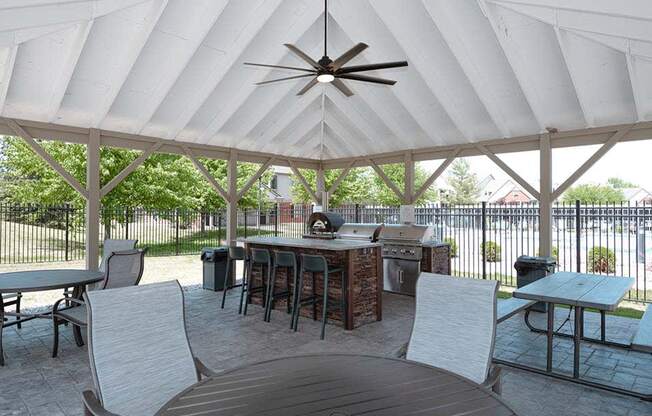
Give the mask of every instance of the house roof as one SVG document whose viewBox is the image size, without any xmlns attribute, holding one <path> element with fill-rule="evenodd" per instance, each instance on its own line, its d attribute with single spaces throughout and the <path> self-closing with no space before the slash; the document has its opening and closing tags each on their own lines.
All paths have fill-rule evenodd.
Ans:
<svg viewBox="0 0 652 416">
<path fill-rule="evenodd" d="M 487 202 L 492 203 L 498 202 L 513 192 L 520 192 L 524 194 L 530 198 L 530 200 L 537 200 L 525 190 L 517 184 L 510 180 L 506 180 L 502 185 L 491 194 L 487 200 Z"/>
<path fill-rule="evenodd" d="M 407 59 L 408 68 L 379 71 L 375 75 L 399 81 L 392 87 L 349 81 L 345 82 L 356 94 L 348 99 L 330 85 L 316 87 L 302 97 L 295 96 L 306 81 L 302 79 L 256 87 L 255 82 L 288 75 L 282 72 L 243 67 L 245 61 L 297 66 L 305 66 L 282 45 L 291 42 L 314 57 L 322 56 L 323 2 L 300 0 L 77 0 L 7 0 L 0 4 L 0 113 L 2 117 L 124 133 L 296 157 L 324 160 L 538 134 L 550 127 L 563 131 L 652 120 L 652 3 L 648 0 L 613 1 L 605 0 L 431 0 L 399 2 L 393 0 L 329 1 L 329 55 L 338 56 L 359 41 L 371 46 L 350 63 L 359 64 Z"/>
<path fill-rule="evenodd" d="M 621 192 L 622 191 L 626 201 L 631 201 L 636 199 L 640 196 L 641 198 L 652 197 L 652 194 L 643 188 L 639 187 L 631 187 L 629 188 L 621 188 Z"/>
</svg>

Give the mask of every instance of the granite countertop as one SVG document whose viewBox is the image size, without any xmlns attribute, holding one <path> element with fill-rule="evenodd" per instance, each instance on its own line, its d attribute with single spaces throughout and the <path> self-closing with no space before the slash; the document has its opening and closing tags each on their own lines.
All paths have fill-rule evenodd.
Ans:
<svg viewBox="0 0 652 416">
<path fill-rule="evenodd" d="M 237 239 L 246 243 L 291 247 L 304 248 L 323 250 L 342 251 L 359 249 L 377 247 L 381 247 L 380 243 L 375 243 L 364 241 L 337 239 L 331 240 L 309 239 L 304 239 L 280 237 L 252 237 L 248 238 Z"/>
</svg>

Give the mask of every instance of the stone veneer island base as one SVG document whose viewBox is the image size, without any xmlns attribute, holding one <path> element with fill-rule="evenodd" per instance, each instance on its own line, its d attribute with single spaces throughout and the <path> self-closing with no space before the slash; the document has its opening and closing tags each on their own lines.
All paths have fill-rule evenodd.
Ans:
<svg viewBox="0 0 652 416">
<path fill-rule="evenodd" d="M 339 310 L 329 310 L 328 321 L 341 321 L 346 329 L 351 330 L 362 325 L 382 320 L 383 269 L 381 255 L 381 244 L 363 241 L 345 240 L 296 239 L 279 237 L 255 237 L 244 239 L 246 249 L 249 253 L 252 248 L 268 249 L 273 261 L 274 251 L 290 251 L 295 252 L 299 263 L 301 254 L 323 255 L 331 267 L 341 267 L 346 271 L 344 292 L 342 288 L 340 272 L 329 276 L 329 293 L 331 300 L 340 301 L 343 291 L 346 299 L 346 313 L 342 314 Z M 277 292 L 286 290 L 286 268 L 278 268 L 276 283 Z M 304 277 L 304 297 L 312 294 L 312 280 L 309 272 Z M 253 286 L 261 285 L 260 267 L 254 267 L 252 272 Z M 323 275 L 316 274 L 316 294 L 323 294 Z M 309 305 L 301 308 L 301 316 L 313 318 L 313 308 Z M 279 299 L 275 304 L 276 310 L 287 310 L 287 303 L 285 299 Z M 252 295 L 252 303 L 262 305 L 262 293 Z M 321 319 L 322 308 L 320 303 L 316 309 L 317 319 Z M 291 294 L 294 292 L 291 272 L 289 281 Z"/>
</svg>

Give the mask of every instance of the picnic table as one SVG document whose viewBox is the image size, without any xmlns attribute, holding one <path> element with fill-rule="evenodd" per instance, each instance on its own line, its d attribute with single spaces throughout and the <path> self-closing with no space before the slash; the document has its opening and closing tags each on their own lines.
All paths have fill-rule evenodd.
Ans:
<svg viewBox="0 0 652 416">
<path fill-rule="evenodd" d="M 547 329 L 538 331 L 545 332 L 547 337 L 546 368 L 544 373 L 560 378 L 620 393 L 639 396 L 638 394 L 612 386 L 587 380 L 580 379 L 581 347 L 582 341 L 596 342 L 607 345 L 622 347 L 627 346 L 607 341 L 605 337 L 605 315 L 607 311 L 615 311 L 635 282 L 634 278 L 614 276 L 567 272 L 557 272 L 518 289 L 513 292 L 514 298 L 543 302 L 547 303 Z M 555 372 L 552 367 L 553 359 L 553 339 L 555 335 L 566 335 L 555 331 L 554 327 L 555 311 L 555 305 L 566 305 L 575 309 L 573 331 L 573 373 L 571 377 Z M 597 309 L 601 315 L 601 339 L 584 338 L 584 312 L 586 308 Z M 540 369 L 523 364 L 505 362 L 498 360 L 504 363 L 527 370 L 541 372 Z M 526 322 L 531 329 L 536 330 L 527 320 L 526 313 Z"/>
</svg>

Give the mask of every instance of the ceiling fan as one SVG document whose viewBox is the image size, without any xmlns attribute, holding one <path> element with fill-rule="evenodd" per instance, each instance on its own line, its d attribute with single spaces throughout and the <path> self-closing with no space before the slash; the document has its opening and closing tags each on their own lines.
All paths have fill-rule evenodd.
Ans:
<svg viewBox="0 0 652 416">
<path fill-rule="evenodd" d="M 284 44 L 287 48 L 304 61 L 309 64 L 311 68 L 305 68 L 245 62 L 245 65 L 271 68 L 275 69 L 300 71 L 308 73 L 299 75 L 259 82 L 254 85 L 260 85 L 306 77 L 314 77 L 296 95 L 302 95 L 319 83 L 330 83 L 348 97 L 354 94 L 342 81 L 343 79 L 390 85 L 394 85 L 397 81 L 357 74 L 359 72 L 400 67 L 404 67 L 408 65 L 407 61 L 398 61 L 363 65 L 343 66 L 348 62 L 366 49 L 368 45 L 360 42 L 333 61 L 327 54 L 327 21 L 328 15 L 327 0 L 323 0 L 325 4 L 324 21 L 324 55 L 317 62 L 293 44 Z"/>
</svg>

